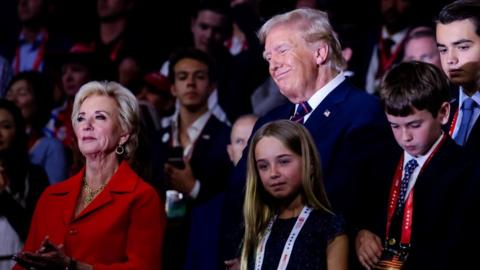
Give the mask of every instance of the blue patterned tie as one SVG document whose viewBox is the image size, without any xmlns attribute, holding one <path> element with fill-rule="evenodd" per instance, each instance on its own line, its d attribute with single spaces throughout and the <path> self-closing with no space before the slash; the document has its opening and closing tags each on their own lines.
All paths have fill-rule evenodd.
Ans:
<svg viewBox="0 0 480 270">
<path fill-rule="evenodd" d="M 463 146 L 467 140 L 467 136 L 474 109 L 476 107 L 477 103 L 471 98 L 466 98 L 463 102 L 461 109 L 463 114 L 462 117 L 459 129 L 455 138 L 456 143 L 459 145 Z"/>
<path fill-rule="evenodd" d="M 295 113 L 291 118 L 290 116 L 290 120 L 293 121 L 304 124 L 303 123 L 304 121 L 304 116 L 311 112 L 312 110 L 311 106 L 307 103 L 309 102 L 303 102 L 299 104 L 298 105 L 295 112 Z"/>
<path fill-rule="evenodd" d="M 404 176 L 402 179 L 400 187 L 400 192 L 396 210 L 397 215 L 399 215 L 403 214 L 403 210 L 405 203 L 409 181 L 414 171 L 418 165 L 417 161 L 415 159 L 411 159 L 406 163 Z"/>
</svg>

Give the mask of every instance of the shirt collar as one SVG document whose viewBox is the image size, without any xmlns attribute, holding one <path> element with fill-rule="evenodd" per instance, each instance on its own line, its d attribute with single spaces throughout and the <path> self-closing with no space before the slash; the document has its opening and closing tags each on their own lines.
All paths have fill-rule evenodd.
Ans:
<svg viewBox="0 0 480 270">
<path fill-rule="evenodd" d="M 392 35 L 389 34 L 385 26 L 382 29 L 382 38 L 385 39 L 389 38 L 389 39 L 393 40 L 395 44 L 397 44 L 403 40 L 406 36 L 409 30 L 409 28 L 406 28 Z"/>
<path fill-rule="evenodd" d="M 194 122 L 192 124 L 189 128 L 188 126 L 187 132 L 190 140 L 192 142 L 196 141 L 196 140 L 202 131 L 211 115 L 211 111 L 207 111 Z"/>
<path fill-rule="evenodd" d="M 345 80 L 345 76 L 343 72 L 340 72 L 338 75 L 321 88 L 315 92 L 312 96 L 308 101 L 308 103 L 311 107 L 313 112 L 316 108 L 328 95 L 331 92 L 339 85 Z"/>
<path fill-rule="evenodd" d="M 469 97 L 468 95 L 464 93 L 463 87 L 460 87 L 459 96 L 459 106 L 458 108 L 460 109 L 462 105 L 464 100 Z M 470 97 L 471 98 L 479 105 L 480 105 L 480 93 L 478 90 L 475 94 Z"/>
<path fill-rule="evenodd" d="M 44 31 L 42 31 L 37 34 L 33 43 L 31 43 L 33 48 L 39 47 L 41 43 L 45 40 L 46 36 L 46 32 Z M 18 41 L 20 45 L 22 45 L 27 44 L 27 40 L 26 40 L 24 32 L 22 31 L 19 36 Z"/>
<path fill-rule="evenodd" d="M 196 140 L 202 131 L 211 115 L 211 112 L 208 110 L 203 114 L 196 120 L 187 128 L 187 134 L 190 141 L 192 145 Z M 177 109 L 175 114 L 172 119 L 173 136 L 173 145 L 175 146 L 179 146 L 180 144 L 178 136 L 179 121 L 178 120 L 180 116 Z"/>
<path fill-rule="evenodd" d="M 418 162 L 418 168 L 422 168 L 423 166 L 434 150 L 438 145 L 440 143 L 444 133 L 442 132 L 435 142 L 431 147 L 428 152 L 424 155 L 422 155 L 415 157 L 409 154 L 408 152 L 404 151 L 404 168 L 402 169 L 405 169 L 406 164 L 409 160 L 414 159 Z"/>
</svg>

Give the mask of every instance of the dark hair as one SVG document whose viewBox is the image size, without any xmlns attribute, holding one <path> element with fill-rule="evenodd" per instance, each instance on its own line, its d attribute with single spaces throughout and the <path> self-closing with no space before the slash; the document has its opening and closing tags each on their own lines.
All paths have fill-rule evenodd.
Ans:
<svg viewBox="0 0 480 270">
<path fill-rule="evenodd" d="M 19 81 L 25 80 L 30 88 L 32 92 L 37 109 L 36 113 L 33 115 L 32 124 L 31 122 L 32 128 L 36 131 L 41 131 L 50 118 L 53 105 L 53 87 L 51 83 L 44 74 L 40 73 L 36 71 L 27 71 L 16 74 L 12 79 L 10 83 L 7 91 L 9 91 L 13 84 Z"/>
<path fill-rule="evenodd" d="M 15 127 L 15 135 L 11 147 L 0 153 L 0 158 L 3 162 L 4 172 L 10 179 L 10 186 L 13 194 L 24 190 L 25 186 L 25 179 L 28 169 L 30 163 L 28 154 L 27 139 L 27 135 L 25 129 L 25 124 L 23 116 L 19 108 L 12 102 L 5 99 L 0 99 L 0 108 L 9 112 L 12 116 Z"/>
<path fill-rule="evenodd" d="M 116 73 L 114 63 L 103 53 L 95 48 L 94 44 L 78 42 L 73 44 L 67 52 L 47 52 L 45 56 L 45 70 L 56 75 L 61 75 L 64 69 L 67 64 L 75 64 L 84 67 L 88 73 L 89 80 L 109 80 L 113 78 Z"/>
<path fill-rule="evenodd" d="M 407 38 L 407 42 L 413 39 L 426 38 L 431 38 L 435 39 L 436 37 L 436 35 L 434 31 L 431 27 L 427 26 L 421 26 L 414 28 L 409 34 Z"/>
<path fill-rule="evenodd" d="M 478 36 L 480 36 L 480 2 L 477 0 L 459 0 L 445 6 L 440 12 L 436 20 L 436 23 L 447 24 L 453 22 L 467 19 L 471 20 L 475 27 L 475 31 Z"/>
<path fill-rule="evenodd" d="M 193 59 L 203 63 L 207 65 L 208 71 L 208 76 L 211 83 L 215 81 L 215 68 L 213 59 L 206 53 L 200 50 L 193 48 L 183 48 L 178 50 L 172 54 L 169 60 L 169 70 L 168 77 L 172 85 L 175 81 L 175 77 L 174 70 L 175 66 L 180 60 L 188 58 L 189 59 Z"/>
<path fill-rule="evenodd" d="M 205 11 L 206 10 L 214 12 L 225 16 L 226 16 L 228 20 L 231 16 L 230 12 L 230 8 L 227 1 L 221 0 L 200 0 L 194 5 L 192 15 L 193 18 L 196 18 L 201 11 Z"/>
<path fill-rule="evenodd" d="M 407 116 L 413 113 L 413 109 L 422 110 L 427 109 L 435 118 L 443 102 L 448 102 L 450 98 L 450 90 L 447 77 L 439 68 L 431 64 L 417 61 L 404 62 L 397 65 L 387 72 L 381 84 L 380 91 L 380 95 L 382 104 L 386 113 L 396 116 Z"/>
<path fill-rule="evenodd" d="M 232 18 L 231 9 L 229 5 L 229 1 L 219 0 L 200 0 L 193 6 L 191 18 L 196 20 L 200 12 L 205 11 L 210 11 L 216 13 L 225 17 L 225 24 L 223 28 L 222 27 L 222 32 L 225 37 L 230 36 L 233 30 L 232 26 L 233 22 Z"/>
</svg>

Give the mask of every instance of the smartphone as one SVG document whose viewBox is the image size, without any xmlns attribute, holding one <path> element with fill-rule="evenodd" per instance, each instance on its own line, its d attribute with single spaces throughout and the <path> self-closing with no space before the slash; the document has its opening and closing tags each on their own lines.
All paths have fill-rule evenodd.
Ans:
<svg viewBox="0 0 480 270">
<path fill-rule="evenodd" d="M 179 169 L 184 169 L 185 167 L 185 165 L 183 159 L 183 147 L 179 146 L 175 147 L 170 147 L 168 151 L 167 158 L 167 163 L 168 163 Z"/>
</svg>

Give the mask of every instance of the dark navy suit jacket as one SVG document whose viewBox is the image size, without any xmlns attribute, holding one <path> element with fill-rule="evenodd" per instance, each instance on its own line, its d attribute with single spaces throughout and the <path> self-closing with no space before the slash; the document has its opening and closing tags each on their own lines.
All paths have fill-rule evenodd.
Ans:
<svg viewBox="0 0 480 270">
<path fill-rule="evenodd" d="M 478 233 L 480 226 L 480 221 L 478 217 L 480 210 L 480 160 L 475 152 L 468 152 L 472 155 L 468 158 L 472 161 L 473 167 L 473 171 L 468 179 L 468 185 L 460 197 L 460 199 L 450 199 L 449 202 L 454 203 L 459 206 L 455 210 L 455 215 L 451 220 L 455 222 L 448 239 L 450 256 L 447 264 L 450 269 L 478 269 L 478 260 L 476 260 L 480 251 L 480 234 Z"/>
<path fill-rule="evenodd" d="M 475 123 L 470 133 L 464 146 L 467 150 L 468 151 L 474 153 L 480 153 L 480 117 Z M 448 129 L 450 129 L 455 113 L 458 109 L 459 105 L 458 99 L 454 99 L 450 104 L 451 105 L 450 116 L 449 121 L 447 125 L 445 125 L 444 130 L 448 132 Z M 461 122 L 461 119 L 456 120 Z"/>
<path fill-rule="evenodd" d="M 345 214 L 348 223 L 354 219 L 353 215 L 356 211 L 355 206 L 364 194 L 357 194 L 359 186 L 368 181 L 389 181 L 382 170 L 375 170 L 381 168 L 386 156 L 394 152 L 395 143 L 384 113 L 379 103 L 378 99 L 356 88 L 346 79 L 329 94 L 310 115 L 305 124 L 314 139 L 319 151 L 324 175 L 324 181 L 328 197 L 335 212 Z M 233 228 L 237 225 L 237 238 L 242 230 L 237 224 L 241 224 L 241 207 L 246 176 L 246 151 L 244 155 L 235 170 L 234 178 L 232 176 L 226 199 L 224 215 L 225 244 L 237 243 L 237 246 L 225 247 L 227 253 L 223 256 L 232 258 L 234 254 L 228 252 L 229 248 L 233 252 L 237 251 L 238 243 L 233 238 L 235 234 Z M 281 119 L 288 119 L 293 113 L 295 104 L 287 104 L 277 108 L 258 120 L 254 128 L 254 132 L 265 123 Z"/>
</svg>

